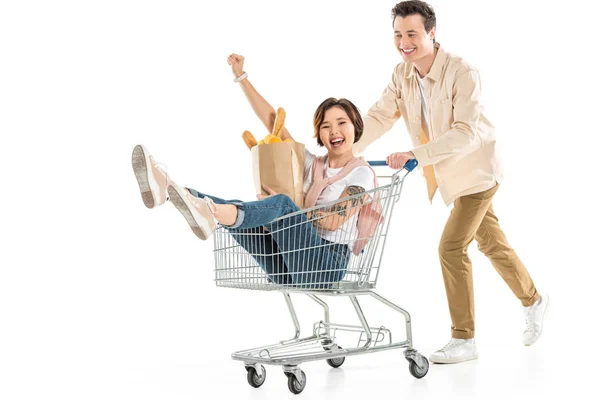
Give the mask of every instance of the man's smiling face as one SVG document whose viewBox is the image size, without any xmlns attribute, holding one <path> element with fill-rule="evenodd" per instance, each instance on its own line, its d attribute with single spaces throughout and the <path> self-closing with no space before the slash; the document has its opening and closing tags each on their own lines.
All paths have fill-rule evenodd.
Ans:
<svg viewBox="0 0 600 400">
<path fill-rule="evenodd" d="M 435 36 L 435 27 L 432 28 L 430 32 L 426 32 L 422 16 L 418 14 L 415 14 L 404 17 L 396 17 L 394 21 L 394 31 L 395 45 L 398 50 L 406 62 L 414 62 L 434 52 L 434 44 L 433 39 Z"/>
</svg>

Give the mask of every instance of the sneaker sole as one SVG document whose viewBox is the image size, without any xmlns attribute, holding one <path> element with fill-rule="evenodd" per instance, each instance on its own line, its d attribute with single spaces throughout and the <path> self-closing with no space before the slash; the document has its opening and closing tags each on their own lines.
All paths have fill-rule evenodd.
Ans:
<svg viewBox="0 0 600 400">
<path fill-rule="evenodd" d="M 465 357 L 466 358 L 454 359 L 441 359 L 437 360 L 431 356 L 429 357 L 429 361 L 439 364 L 451 364 L 464 362 L 473 360 L 478 359 L 478 353 L 477 355 Z"/>
<path fill-rule="evenodd" d="M 542 317 L 542 322 L 540 328 L 540 333 L 532 343 L 525 343 L 525 346 L 530 346 L 536 343 L 540 338 L 542 334 L 543 330 L 543 326 L 544 322 L 551 300 L 549 295 L 546 295 L 546 304 Z"/>
<path fill-rule="evenodd" d="M 138 183 L 144 205 L 148 208 L 154 208 L 155 204 L 155 201 L 151 190 L 148 173 L 148 156 L 143 146 L 139 145 L 134 147 L 132 155 L 132 165 L 135 176 Z"/>
<path fill-rule="evenodd" d="M 185 193 L 180 193 L 180 191 L 186 190 L 181 188 L 177 188 L 173 186 L 169 186 L 167 190 L 169 195 L 170 200 L 181 214 L 182 214 L 195 235 L 202 240 L 206 240 L 212 232 L 206 232 L 200 225 L 210 225 L 207 219 L 196 212 L 193 212 L 194 206 L 187 201 L 186 198 Z"/>
</svg>

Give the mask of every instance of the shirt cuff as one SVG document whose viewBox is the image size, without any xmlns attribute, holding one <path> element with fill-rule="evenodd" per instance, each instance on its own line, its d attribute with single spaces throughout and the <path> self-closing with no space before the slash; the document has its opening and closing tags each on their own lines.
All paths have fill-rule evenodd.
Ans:
<svg viewBox="0 0 600 400">
<path fill-rule="evenodd" d="M 412 152 L 415 156 L 418 162 L 419 166 L 426 166 L 430 164 L 431 164 L 431 162 L 430 158 L 427 153 L 427 150 L 426 145 L 422 145 L 417 147 L 412 150 Z"/>
</svg>

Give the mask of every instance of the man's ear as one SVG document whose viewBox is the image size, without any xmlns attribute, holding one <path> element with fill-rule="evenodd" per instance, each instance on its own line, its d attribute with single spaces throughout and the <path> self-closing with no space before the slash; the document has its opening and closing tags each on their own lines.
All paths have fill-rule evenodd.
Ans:
<svg viewBox="0 0 600 400">
<path fill-rule="evenodd" d="M 435 39 L 436 27 L 433 27 L 429 33 L 431 41 Z"/>
</svg>

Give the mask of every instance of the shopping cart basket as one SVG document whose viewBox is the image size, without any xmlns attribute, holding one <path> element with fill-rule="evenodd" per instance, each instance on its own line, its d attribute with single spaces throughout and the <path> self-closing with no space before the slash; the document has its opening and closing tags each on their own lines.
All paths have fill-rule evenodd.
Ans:
<svg viewBox="0 0 600 400">
<path fill-rule="evenodd" d="M 267 376 L 263 365 L 280 365 L 288 379 L 288 389 L 295 394 L 302 392 L 306 384 L 306 374 L 298 367 L 302 362 L 324 360 L 334 368 L 341 366 L 347 356 L 405 347 L 404 355 L 409 363 L 409 371 L 415 378 L 422 378 L 428 373 L 429 361 L 412 347 L 411 318 L 408 312 L 373 291 L 376 285 L 394 207 L 400 196 L 405 177 L 417 166 L 417 160 L 410 160 L 404 169 L 384 178 L 391 178 L 390 183 L 366 192 L 369 196 L 365 203 L 365 193 L 361 193 L 284 216 L 263 227 L 239 231 L 231 231 L 221 226 L 214 232 L 215 280 L 217 286 L 222 287 L 282 292 L 296 329 L 294 339 L 233 353 L 231 358 L 244 362 L 249 384 L 256 388 L 262 386 Z M 392 343 L 391 332 L 384 327 L 370 327 L 357 299 L 358 295 L 368 295 L 403 315 L 405 320 L 406 340 Z M 324 308 L 324 319 L 314 324 L 311 337 L 300 338 L 300 325 L 290 296 L 291 292 L 305 294 Z M 345 296 L 349 298 L 359 318 L 361 326 L 331 323 L 328 305 L 320 296 Z M 371 237 L 357 237 L 355 229 L 348 228 L 356 225 L 361 208 L 372 202 L 378 202 L 381 218 Z M 342 211 L 352 216 L 334 233 L 328 229 L 340 215 L 339 204 L 347 199 L 351 207 Z M 358 336 L 357 347 L 341 347 L 336 342 L 336 336 L 342 332 Z M 303 235 L 309 223 L 319 234 L 317 238 Z M 360 241 L 362 250 L 358 255 L 351 253 Z M 385 161 L 371 161 L 372 166 L 385 166 Z M 279 248 L 273 237 L 285 245 Z"/>
</svg>

